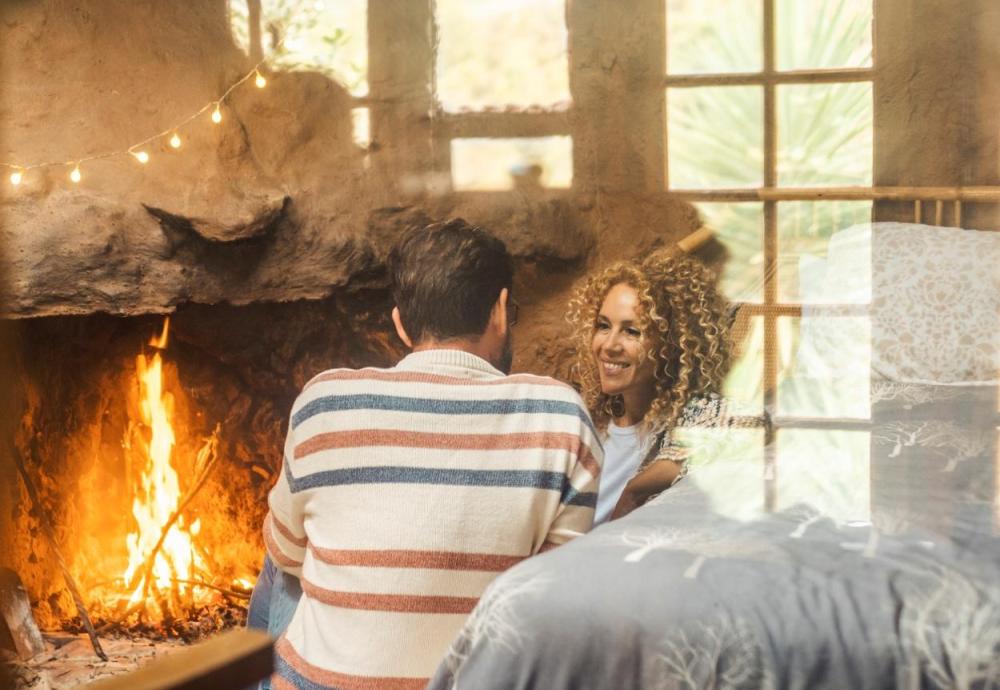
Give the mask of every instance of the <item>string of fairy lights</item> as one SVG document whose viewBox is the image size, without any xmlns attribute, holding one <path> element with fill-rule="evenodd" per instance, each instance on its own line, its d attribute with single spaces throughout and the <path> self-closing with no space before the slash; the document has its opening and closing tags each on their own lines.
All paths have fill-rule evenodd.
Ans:
<svg viewBox="0 0 1000 690">
<path fill-rule="evenodd" d="M 149 145 L 165 138 L 170 148 L 176 150 L 181 148 L 184 143 L 180 133 L 185 127 L 210 111 L 209 119 L 217 126 L 223 119 L 222 106 L 235 89 L 252 79 L 256 88 L 263 89 L 267 84 L 267 79 L 261 71 L 267 59 L 263 59 L 241 78 L 230 86 L 218 99 L 211 101 L 186 118 L 159 132 L 134 143 L 123 149 L 118 149 L 66 160 L 28 164 L 18 163 L 0 163 L 0 167 L 6 168 L 9 172 L 9 183 L 14 187 L 19 187 L 31 172 L 48 168 L 63 167 L 68 169 L 68 178 L 75 185 L 83 179 L 82 166 L 87 163 L 121 156 L 130 155 L 141 165 L 147 164 L 151 158 Z"/>
</svg>

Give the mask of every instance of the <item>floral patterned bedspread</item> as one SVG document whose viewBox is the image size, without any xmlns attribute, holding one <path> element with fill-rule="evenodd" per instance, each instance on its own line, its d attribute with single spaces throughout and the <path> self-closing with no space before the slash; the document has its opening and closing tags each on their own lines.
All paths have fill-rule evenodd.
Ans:
<svg viewBox="0 0 1000 690">
<path fill-rule="evenodd" d="M 981 531 L 962 544 L 911 530 L 904 536 L 889 536 L 868 526 L 839 525 L 804 506 L 745 522 L 714 515 L 696 484 L 682 482 L 653 503 L 549 553 L 526 561 L 500 577 L 487 591 L 429 686 L 429 690 L 688 688 L 1000 688 L 1000 540 Z"/>
</svg>

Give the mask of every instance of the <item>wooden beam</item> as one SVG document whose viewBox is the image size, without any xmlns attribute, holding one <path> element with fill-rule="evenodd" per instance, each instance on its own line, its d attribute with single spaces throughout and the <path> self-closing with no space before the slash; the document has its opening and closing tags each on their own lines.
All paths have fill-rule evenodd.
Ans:
<svg viewBox="0 0 1000 690">
<path fill-rule="evenodd" d="M 870 316 L 870 308 L 868 304 L 859 303 L 853 304 L 813 304 L 791 303 L 773 303 L 769 304 L 761 303 L 741 302 L 735 304 L 741 313 L 753 316 L 800 317 L 804 315 L 811 317 L 863 317 Z"/>
<path fill-rule="evenodd" d="M 220 688 L 247 688 L 273 673 L 273 659 L 272 640 L 265 632 L 255 630 L 241 629 L 224 633 L 204 643 L 169 655 L 131 673 L 97 682 L 87 686 L 92 690 L 216 690 Z"/>
<path fill-rule="evenodd" d="M 764 304 L 771 305 L 778 303 L 778 221 L 776 200 L 764 200 L 764 217 L 763 254 L 764 259 L 763 292 Z M 777 162 L 778 158 L 777 90 L 775 83 L 768 82 L 763 85 L 764 111 L 764 164 L 763 179 L 766 189 L 778 186 Z M 776 410 L 778 380 L 779 344 L 777 336 L 777 315 L 765 312 L 763 316 L 764 324 L 763 361 L 763 401 L 765 410 Z M 774 426 L 768 423 L 765 427 L 764 450 L 764 510 L 774 512 L 777 502 L 777 454 Z M 776 35 L 775 0 L 763 0 L 763 72 L 768 75 L 774 75 L 776 66 Z"/>
<path fill-rule="evenodd" d="M 883 200 L 911 202 L 915 200 L 961 202 L 1000 202 L 1000 187 L 983 187 L 819 187 L 799 188 L 789 187 L 703 190 L 677 189 L 662 192 L 665 198 L 690 202 L 745 202 L 778 201 L 867 201 Z M 455 194 L 487 196 L 501 192 L 478 192 L 462 191 Z"/>
<path fill-rule="evenodd" d="M 542 137 L 549 136 L 565 136 L 571 134 L 569 113 L 565 111 L 549 111 L 487 112 L 443 113 L 437 117 L 439 124 L 439 134 L 445 139 L 486 137 L 491 138 Z"/>
<path fill-rule="evenodd" d="M 252 63 L 259 63 L 263 58 L 263 49 L 261 25 L 262 15 L 261 0 L 247 0 L 248 18 L 249 50 L 249 55 Z"/>
<path fill-rule="evenodd" d="M 823 418 L 782 416 L 772 418 L 772 424 L 777 429 L 797 429 L 859 431 L 871 431 L 872 423 L 869 419 L 852 418 Z"/>
<path fill-rule="evenodd" d="M 672 189 L 667 192 L 672 198 L 693 202 L 810 201 L 870 200 L 875 201 L 913 201 L 918 200 L 931 201 L 1000 202 L 1000 186 L 976 186 L 954 187 L 933 186 L 923 187 L 916 186 L 836 187 L 774 187 L 702 190 L 690 189 Z"/>
<path fill-rule="evenodd" d="M 663 82 L 667 88 L 686 88 L 716 86 L 750 86 L 792 84 L 820 84 L 866 82 L 874 80 L 874 70 L 870 68 L 852 68 L 846 69 L 801 70 L 740 73 L 712 74 L 668 75 Z"/>
</svg>

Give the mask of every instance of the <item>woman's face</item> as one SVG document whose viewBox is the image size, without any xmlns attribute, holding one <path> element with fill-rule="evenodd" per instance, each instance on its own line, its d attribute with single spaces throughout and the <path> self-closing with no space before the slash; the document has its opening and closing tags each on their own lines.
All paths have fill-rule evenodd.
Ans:
<svg viewBox="0 0 1000 690">
<path fill-rule="evenodd" d="M 648 338 L 644 338 L 638 319 L 639 299 L 636 290 L 627 284 L 618 283 L 609 290 L 599 310 L 592 340 L 592 352 L 596 360 L 602 391 L 609 395 L 637 393 L 647 395 L 652 391 L 654 384 L 655 359 L 649 351 Z"/>
</svg>

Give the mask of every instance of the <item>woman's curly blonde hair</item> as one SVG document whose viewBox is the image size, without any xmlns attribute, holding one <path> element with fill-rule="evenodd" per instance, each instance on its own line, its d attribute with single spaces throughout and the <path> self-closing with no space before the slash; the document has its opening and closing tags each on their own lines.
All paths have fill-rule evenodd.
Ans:
<svg viewBox="0 0 1000 690">
<path fill-rule="evenodd" d="M 642 423 L 644 430 L 655 432 L 673 429 L 691 398 L 720 393 L 729 362 L 730 353 L 725 302 L 716 291 L 712 275 L 698 262 L 674 251 L 662 250 L 649 256 L 641 262 L 618 262 L 586 279 L 576 290 L 569 304 L 568 318 L 576 351 L 573 373 L 580 386 L 582 395 L 598 428 L 606 429 L 611 419 L 611 397 L 602 392 L 596 363 L 591 346 L 598 314 L 605 298 L 613 286 L 624 283 L 636 290 L 639 300 L 638 318 L 643 340 L 656 359 L 654 399 Z"/>
</svg>

